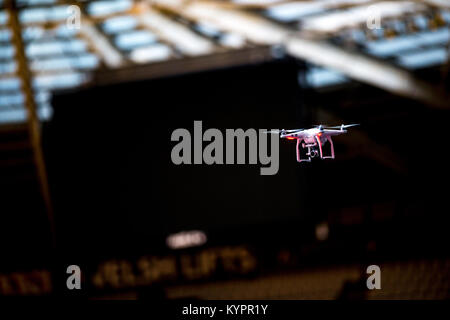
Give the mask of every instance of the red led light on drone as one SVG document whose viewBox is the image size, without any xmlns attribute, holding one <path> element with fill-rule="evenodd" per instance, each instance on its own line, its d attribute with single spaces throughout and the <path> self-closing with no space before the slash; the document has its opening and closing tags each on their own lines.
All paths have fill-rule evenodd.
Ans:
<svg viewBox="0 0 450 320">
<path fill-rule="evenodd" d="M 297 138 L 293 137 L 287 137 L 288 140 L 294 140 Z"/>
</svg>

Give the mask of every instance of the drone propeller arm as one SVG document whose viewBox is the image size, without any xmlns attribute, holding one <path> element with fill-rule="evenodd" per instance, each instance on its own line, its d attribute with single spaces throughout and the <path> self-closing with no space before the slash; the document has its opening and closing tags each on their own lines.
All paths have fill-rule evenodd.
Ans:
<svg viewBox="0 0 450 320">
<path fill-rule="evenodd" d="M 340 129 L 341 131 L 348 128 L 356 126 L 359 126 L 359 124 L 349 124 L 347 125 L 343 124 L 339 126 L 324 127 L 326 128 L 324 129 Z"/>
</svg>

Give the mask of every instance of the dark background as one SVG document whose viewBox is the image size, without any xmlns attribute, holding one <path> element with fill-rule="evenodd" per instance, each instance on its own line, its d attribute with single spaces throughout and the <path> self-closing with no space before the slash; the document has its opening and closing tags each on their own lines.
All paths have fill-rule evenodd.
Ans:
<svg viewBox="0 0 450 320">
<path fill-rule="evenodd" d="M 91 88 L 78 93 L 55 96 L 55 120 L 46 129 L 50 181 L 54 186 L 56 210 L 63 213 L 57 215 L 58 235 L 79 250 L 101 252 L 122 249 L 127 252 L 143 246 L 147 249 L 152 246 L 148 239 L 157 238 L 156 244 L 164 244 L 167 234 L 185 230 L 199 229 L 208 232 L 212 241 L 219 241 L 219 234 L 226 241 L 251 240 L 260 228 L 272 223 L 299 222 L 309 216 L 305 207 L 309 191 L 305 188 L 304 171 L 295 161 L 295 143 L 283 141 L 280 145 L 280 167 L 277 176 L 260 176 L 260 165 L 173 165 L 170 157 L 172 148 L 177 143 L 170 140 L 172 131 L 178 128 L 186 128 L 193 134 L 194 119 L 203 121 L 203 131 L 209 128 L 219 128 L 224 134 L 226 128 L 258 128 L 299 127 L 302 123 L 301 95 L 297 85 L 298 63 L 288 59 L 260 65 L 247 66 L 155 80 Z M 234 230 L 242 230 L 240 239 L 235 239 Z M 82 108 L 89 108 L 89 120 Z M 84 239 L 79 239 L 80 230 Z"/>
<path fill-rule="evenodd" d="M 90 86 L 80 91 L 56 93 L 52 102 L 55 111 L 53 120 L 44 126 L 43 142 L 55 212 L 56 247 L 50 251 L 32 250 L 37 244 L 31 242 L 23 265 L 44 265 L 60 271 L 75 261 L 84 269 L 87 283 L 99 264 L 108 259 L 136 259 L 142 255 L 201 254 L 201 250 L 223 246 L 244 245 L 257 257 L 257 271 L 250 278 L 313 268 L 331 268 L 355 264 L 361 267 L 361 279 L 365 279 L 365 269 L 368 265 L 425 259 L 444 259 L 448 258 L 447 150 L 446 145 L 448 113 L 405 98 L 400 98 L 371 87 L 353 83 L 343 88 L 318 91 L 303 85 L 301 79 L 306 66 L 288 57 L 272 61 L 150 80 Z M 336 160 L 316 160 L 311 163 L 296 163 L 295 142 L 280 140 L 280 167 L 277 176 L 263 176 L 259 174 L 260 165 L 173 165 L 169 156 L 175 143 L 169 140 L 175 128 L 185 128 L 193 132 L 193 120 L 203 120 L 203 129 L 218 128 L 223 132 L 227 128 L 306 128 L 319 124 L 361 123 L 360 127 L 334 139 L 336 152 Z M 192 229 L 203 230 L 209 241 L 202 247 L 173 252 L 165 244 L 168 234 Z M 343 286 L 341 297 L 363 298 L 365 280 Z M 55 287 L 65 293 L 65 274 L 55 273 Z M 316 226 L 326 224 L 327 238 L 321 241 L 316 237 Z M 235 277 L 218 273 L 200 281 L 220 281 Z M 162 296 L 158 283 L 150 287 L 148 296 Z M 447 268 L 440 273 L 448 284 Z M 180 278 L 171 284 L 192 283 Z M 21 259 L 14 258 L 14 266 L 20 265 Z M 96 290 L 81 293 L 90 295 Z"/>
<path fill-rule="evenodd" d="M 79 92 L 56 95 L 53 102 L 55 109 L 54 120 L 46 126 L 45 137 L 50 180 L 55 201 L 58 244 L 68 245 L 81 252 L 112 253 L 148 250 L 153 247 L 164 247 L 165 235 L 184 230 L 199 229 L 207 232 L 212 243 L 255 242 L 286 243 L 286 239 L 314 238 L 314 224 L 327 219 L 336 220 L 334 247 L 341 241 L 352 243 L 344 252 L 351 252 L 351 247 L 364 245 L 372 238 L 379 238 L 386 246 L 386 255 L 398 245 L 398 250 L 425 253 L 435 250 L 444 241 L 446 214 L 446 183 L 448 176 L 445 142 L 448 112 L 437 110 L 363 86 L 350 92 L 339 91 L 340 97 L 329 93 L 319 93 L 299 86 L 298 78 L 304 65 L 286 58 L 272 62 L 145 81 L 93 87 Z M 352 139 L 352 129 L 346 135 L 335 139 L 337 159 L 298 164 L 295 159 L 295 142 L 280 140 L 280 169 L 276 176 L 260 176 L 259 165 L 172 165 L 169 152 L 176 143 L 169 141 L 172 130 L 185 127 L 193 133 L 193 120 L 203 120 L 203 130 L 216 127 L 224 132 L 226 128 L 303 128 L 324 122 L 318 110 L 325 104 L 332 111 L 335 105 L 341 121 L 361 123 L 359 130 L 383 146 L 389 146 L 402 160 L 398 168 L 386 166 L 378 159 L 391 156 L 380 154 L 374 159 L 360 151 L 373 146 L 341 143 Z M 349 228 L 339 221 L 340 213 L 353 210 L 362 214 L 355 219 L 358 227 L 338 233 L 339 228 Z M 376 211 L 388 210 L 389 224 L 377 223 Z M 434 240 L 433 245 L 422 252 L 419 246 Z M 352 103 L 342 107 L 342 101 L 351 94 Z M 358 113 L 353 107 L 359 103 Z M 87 119 L 85 109 L 89 110 Z"/>
</svg>

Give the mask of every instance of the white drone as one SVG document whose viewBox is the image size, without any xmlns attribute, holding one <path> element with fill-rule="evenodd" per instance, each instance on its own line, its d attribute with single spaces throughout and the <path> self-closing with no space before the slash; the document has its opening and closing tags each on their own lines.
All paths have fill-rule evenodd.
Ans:
<svg viewBox="0 0 450 320">
<path fill-rule="evenodd" d="M 359 124 L 352 124 L 346 125 L 342 124 L 341 126 L 327 127 L 320 125 L 310 129 L 276 130 L 267 131 L 266 133 L 279 134 L 280 138 L 284 138 L 290 140 L 297 140 L 297 162 L 303 162 L 305 161 L 310 162 L 312 158 L 319 156 L 322 159 L 335 159 L 334 146 L 331 137 L 339 135 L 347 132 L 346 128 L 356 126 Z M 324 156 L 323 147 L 328 140 L 330 147 L 330 154 Z M 307 148 L 306 154 L 307 158 L 301 158 L 300 145 L 303 149 Z"/>
</svg>

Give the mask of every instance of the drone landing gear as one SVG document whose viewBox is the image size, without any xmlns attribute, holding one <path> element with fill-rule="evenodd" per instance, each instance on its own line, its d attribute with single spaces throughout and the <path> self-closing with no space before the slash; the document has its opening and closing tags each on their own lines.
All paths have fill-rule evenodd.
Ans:
<svg viewBox="0 0 450 320">
<path fill-rule="evenodd" d="M 327 140 L 330 144 L 330 154 L 324 156 L 322 143 L 319 137 L 316 137 L 316 143 L 305 144 L 302 139 L 297 139 L 297 162 L 311 162 L 311 159 L 320 156 L 321 159 L 335 159 L 334 146 L 331 137 L 327 137 Z M 300 146 L 304 149 L 307 148 L 306 154 L 307 158 L 301 158 L 301 151 Z"/>
<path fill-rule="evenodd" d="M 304 140 L 298 139 L 297 140 L 297 150 L 296 148 L 297 154 L 297 161 L 300 162 L 311 162 L 311 158 L 314 158 L 316 155 L 317 157 L 317 151 L 314 147 L 318 144 L 306 144 L 301 142 Z M 304 148 L 303 149 L 307 148 L 308 150 L 306 154 L 307 158 L 302 158 L 301 156 L 301 152 L 300 147 Z"/>
<path fill-rule="evenodd" d="M 320 138 L 316 137 L 317 144 L 319 145 L 320 155 L 321 159 L 334 159 L 335 157 L 334 149 L 334 145 L 332 140 L 330 136 L 328 136 L 326 142 L 327 140 L 330 144 L 330 154 L 328 155 L 324 155 L 322 145 Z"/>
</svg>

